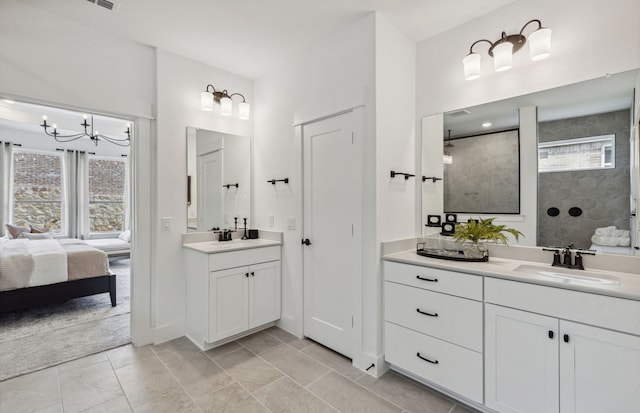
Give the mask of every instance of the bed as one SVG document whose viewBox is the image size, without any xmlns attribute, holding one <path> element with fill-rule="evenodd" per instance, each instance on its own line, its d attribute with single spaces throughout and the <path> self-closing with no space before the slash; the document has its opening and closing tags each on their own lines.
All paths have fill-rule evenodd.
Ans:
<svg viewBox="0 0 640 413">
<path fill-rule="evenodd" d="M 109 293 L 112 306 L 116 306 L 116 275 L 109 271 L 108 257 L 105 252 L 87 245 L 84 241 L 73 239 L 0 239 L 0 311 L 8 311 L 65 301 L 73 298 L 102 293 Z"/>
</svg>

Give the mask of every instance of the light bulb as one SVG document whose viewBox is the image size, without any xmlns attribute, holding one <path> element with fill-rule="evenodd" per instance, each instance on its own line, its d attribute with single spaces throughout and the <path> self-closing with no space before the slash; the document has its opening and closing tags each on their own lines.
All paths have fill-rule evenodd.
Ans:
<svg viewBox="0 0 640 413">
<path fill-rule="evenodd" d="M 232 114 L 232 102 L 231 98 L 227 97 L 223 97 L 220 101 L 221 109 L 221 115 L 226 116 L 231 116 Z"/>
<path fill-rule="evenodd" d="M 476 79 L 480 77 L 480 68 L 481 58 L 480 54 L 475 53 L 471 53 L 466 56 L 463 60 L 465 80 L 472 80 Z"/>
<path fill-rule="evenodd" d="M 239 119 L 246 120 L 248 120 L 250 116 L 250 106 L 249 104 L 245 102 L 240 102 L 238 108 L 238 115 Z"/>
<path fill-rule="evenodd" d="M 201 109 L 205 111 L 211 111 L 213 110 L 214 102 L 213 94 L 210 93 L 205 91 L 206 92 L 201 92 Z"/>
<path fill-rule="evenodd" d="M 545 28 L 541 28 L 536 31 L 529 36 L 530 48 L 530 56 L 533 61 L 541 60 L 551 55 L 551 29 Z"/>
<path fill-rule="evenodd" d="M 512 67 L 512 55 L 513 45 L 510 41 L 505 41 L 493 47 L 494 67 L 496 72 L 500 72 L 508 70 Z"/>
</svg>

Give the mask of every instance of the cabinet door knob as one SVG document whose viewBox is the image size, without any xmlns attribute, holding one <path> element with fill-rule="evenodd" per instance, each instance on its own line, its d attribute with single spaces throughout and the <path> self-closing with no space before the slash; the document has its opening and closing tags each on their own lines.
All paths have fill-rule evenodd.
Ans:
<svg viewBox="0 0 640 413">
<path fill-rule="evenodd" d="M 250 273 L 251 276 L 255 276 L 255 273 L 253 272 Z"/>
<path fill-rule="evenodd" d="M 554 332 L 551 330 L 549 330 L 548 333 L 548 337 L 551 339 L 555 338 L 554 337 Z"/>
<path fill-rule="evenodd" d="M 436 278 L 428 278 L 422 277 L 418 275 L 417 274 L 416 278 L 423 281 L 434 282 L 438 282 L 438 279 Z"/>
<path fill-rule="evenodd" d="M 248 279 L 249 276 L 249 273 L 245 273 L 245 275 Z"/>
<path fill-rule="evenodd" d="M 418 313 L 426 315 L 432 317 L 438 317 L 438 313 L 431 313 L 423 311 L 419 308 L 416 309 L 416 310 Z"/>
<path fill-rule="evenodd" d="M 424 357 L 418 352 L 416 353 L 417 357 L 432 364 L 439 364 L 438 360 L 432 360 L 428 358 Z"/>
<path fill-rule="evenodd" d="M 569 336 L 568 334 L 564 334 L 563 339 L 565 343 L 568 343 L 569 341 Z"/>
</svg>

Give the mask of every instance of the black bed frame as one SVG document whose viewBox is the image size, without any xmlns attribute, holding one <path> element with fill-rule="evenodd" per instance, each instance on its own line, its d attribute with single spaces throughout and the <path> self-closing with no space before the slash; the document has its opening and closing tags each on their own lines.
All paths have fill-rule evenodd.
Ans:
<svg viewBox="0 0 640 413">
<path fill-rule="evenodd" d="M 58 303 L 71 299 L 81 297 L 108 292 L 110 296 L 112 307 L 116 306 L 116 274 L 109 274 L 107 275 L 68 281 L 53 284 L 23 288 L 5 291 L 0 292 L 0 312 L 9 311 L 43 305 Z"/>
</svg>

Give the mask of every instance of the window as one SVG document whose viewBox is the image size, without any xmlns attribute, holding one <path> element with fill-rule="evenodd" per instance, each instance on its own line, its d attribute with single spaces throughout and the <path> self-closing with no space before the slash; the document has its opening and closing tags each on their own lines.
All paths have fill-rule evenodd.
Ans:
<svg viewBox="0 0 640 413">
<path fill-rule="evenodd" d="M 122 159 L 98 157 L 90 157 L 89 162 L 89 229 L 91 233 L 119 232 L 125 230 L 125 191 L 126 161 Z"/>
<path fill-rule="evenodd" d="M 608 169 L 615 168 L 615 134 L 582 138 L 546 142 L 542 142 L 538 144 L 538 168 L 539 172 L 552 172 L 586 170 L 603 169 Z"/>
<path fill-rule="evenodd" d="M 64 197 L 63 188 L 63 159 L 61 153 L 48 153 L 14 148 L 13 162 L 13 224 L 27 226 L 31 225 L 46 228 L 55 233 L 61 233 L 63 226 L 63 201 Z"/>
</svg>

